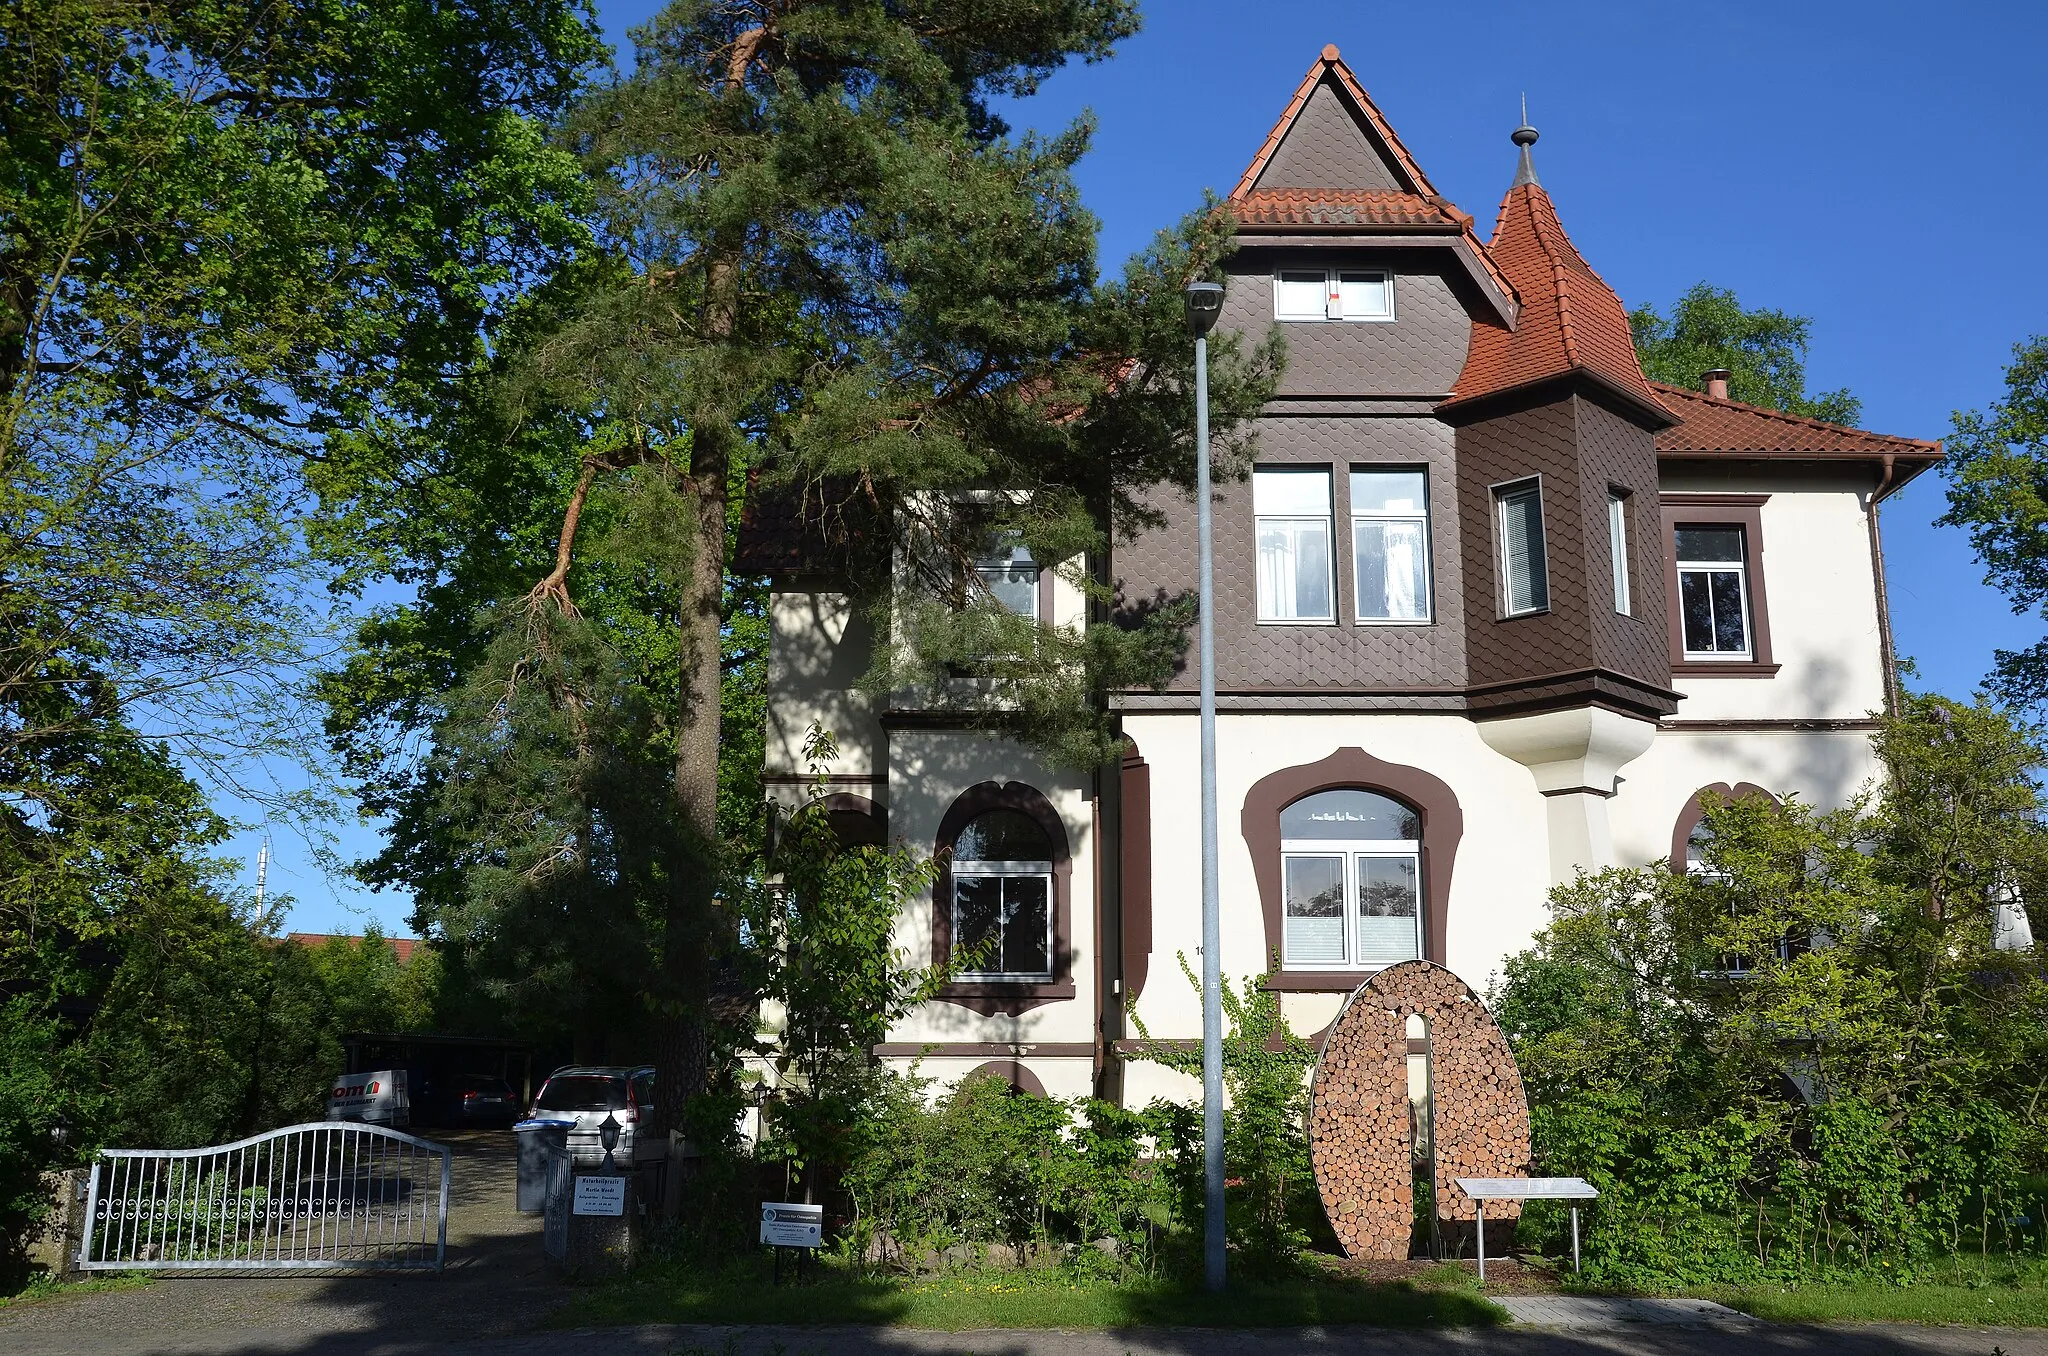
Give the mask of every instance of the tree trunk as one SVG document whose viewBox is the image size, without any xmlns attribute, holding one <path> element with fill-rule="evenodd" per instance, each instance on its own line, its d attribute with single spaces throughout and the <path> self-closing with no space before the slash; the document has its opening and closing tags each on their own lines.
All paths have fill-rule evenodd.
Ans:
<svg viewBox="0 0 2048 1356">
<path fill-rule="evenodd" d="M 692 411 L 690 469 L 685 485 L 697 519 L 694 551 L 680 619 L 681 675 L 674 788 L 686 848 L 671 878 L 663 945 L 664 987 L 657 1032 L 656 1125 L 665 1130 L 680 1128 L 687 1103 L 707 1090 L 710 1081 L 711 987 L 715 897 L 719 864 L 718 801 L 722 696 L 722 622 L 728 476 L 737 435 L 733 413 L 711 398 Z M 737 331 L 742 242 L 726 238 L 707 250 L 703 331 L 708 361 L 720 364 Z M 736 35 L 722 91 L 727 99 L 742 98 L 749 69 L 762 52 L 767 33 L 759 26 Z M 665 1204 L 673 1210 L 679 1194 L 672 1189 Z M 672 1182 L 680 1165 L 671 1165 Z"/>
<path fill-rule="evenodd" d="M 667 987 L 658 1034 L 657 1124 L 666 1129 L 679 1128 L 686 1103 L 706 1090 L 709 1082 L 711 953 L 714 901 L 719 861 L 718 802 L 722 692 L 722 590 L 726 540 L 726 490 L 735 431 L 728 412 L 710 407 L 692 421 L 691 467 L 685 484 L 697 521 L 691 567 L 681 614 L 681 683 L 674 788 L 686 849 L 672 877 L 664 935 L 663 969 Z M 707 339 L 722 346 L 734 333 L 739 265 L 734 253 L 715 255 L 707 274 Z"/>
</svg>

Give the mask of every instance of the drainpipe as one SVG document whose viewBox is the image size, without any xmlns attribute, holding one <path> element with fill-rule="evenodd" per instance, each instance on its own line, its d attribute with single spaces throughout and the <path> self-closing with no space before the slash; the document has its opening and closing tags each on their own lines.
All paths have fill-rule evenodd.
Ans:
<svg viewBox="0 0 2048 1356">
<path fill-rule="evenodd" d="M 1888 593 L 1882 551 L 1879 511 L 1881 502 L 1894 489 L 1895 457 L 1886 453 L 1882 459 L 1882 475 L 1869 500 L 1867 518 L 1873 572 L 1876 589 L 1877 610 L 1887 715 L 1896 715 L 1901 704 L 1896 656 L 1888 602 Z"/>
</svg>

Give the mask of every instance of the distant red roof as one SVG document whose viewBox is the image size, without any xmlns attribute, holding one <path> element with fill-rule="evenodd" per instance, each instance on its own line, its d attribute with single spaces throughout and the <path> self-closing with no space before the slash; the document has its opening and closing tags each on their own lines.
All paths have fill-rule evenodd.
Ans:
<svg viewBox="0 0 2048 1356">
<path fill-rule="evenodd" d="M 340 940 L 360 944 L 365 939 L 361 936 L 344 934 L 314 934 L 293 932 L 287 935 L 286 941 L 308 948 L 319 948 L 330 942 Z M 386 937 L 385 941 L 394 952 L 395 958 L 400 965 L 409 964 L 420 941 L 414 938 Z"/>
<path fill-rule="evenodd" d="M 1642 374 L 1623 303 L 1578 252 L 1563 229 L 1551 199 L 1540 185 L 1529 181 L 1510 188 L 1487 251 L 1513 284 L 1523 306 L 1514 330 L 1476 322 L 1466 363 L 1444 408 L 1576 373 L 1608 389 L 1655 426 L 1665 426 L 1677 418 L 1664 406 Z"/>
<path fill-rule="evenodd" d="M 1941 442 L 1883 435 L 1793 415 L 1654 381 L 1651 389 L 1685 421 L 1655 434 L 1655 446 L 1660 456 L 1782 456 L 1864 460 L 1887 457 L 1911 463 L 1931 464 L 1943 457 Z"/>
</svg>

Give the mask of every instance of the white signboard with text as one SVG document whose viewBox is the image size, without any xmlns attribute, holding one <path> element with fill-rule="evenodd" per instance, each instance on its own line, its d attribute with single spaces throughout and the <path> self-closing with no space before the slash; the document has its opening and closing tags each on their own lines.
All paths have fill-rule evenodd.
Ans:
<svg viewBox="0 0 2048 1356">
<path fill-rule="evenodd" d="M 792 1203 L 763 1203 L 761 1209 L 760 1242 L 780 1247 L 819 1248 L 822 1243 L 823 1206 Z"/>
<path fill-rule="evenodd" d="M 585 1176 L 580 1174 L 574 1178 L 572 1214 L 579 1216 L 621 1216 L 625 1215 L 627 1178 L 622 1175 Z"/>
<path fill-rule="evenodd" d="M 331 1083 L 325 1119 L 331 1122 L 358 1122 L 396 1127 L 410 1125 L 410 1108 L 406 1070 L 400 1069 L 349 1074 L 338 1077 Z"/>
</svg>

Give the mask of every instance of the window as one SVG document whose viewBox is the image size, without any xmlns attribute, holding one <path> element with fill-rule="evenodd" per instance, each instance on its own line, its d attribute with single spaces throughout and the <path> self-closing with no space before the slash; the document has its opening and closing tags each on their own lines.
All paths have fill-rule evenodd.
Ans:
<svg viewBox="0 0 2048 1356">
<path fill-rule="evenodd" d="M 994 809 L 975 817 L 955 840 L 951 874 L 952 937 L 955 955 L 969 959 L 974 968 L 961 972 L 962 979 L 1043 980 L 1052 978 L 1053 850 L 1045 832 L 1033 818 L 1018 810 Z"/>
<path fill-rule="evenodd" d="M 1684 658 L 1704 660 L 1748 660 L 1752 658 L 1744 529 L 1739 526 L 1677 526 L 1675 534 Z"/>
<path fill-rule="evenodd" d="M 1359 622 L 1425 622 L 1431 619 L 1428 513 L 1424 470 L 1353 470 L 1350 481 L 1357 615 Z"/>
<path fill-rule="evenodd" d="M 1324 468 L 1263 468 L 1253 471 L 1253 495 L 1256 520 L 1258 617 L 1261 622 L 1334 622 L 1331 537 L 1332 527 L 1330 470 Z"/>
<path fill-rule="evenodd" d="M 1545 611 L 1548 606 L 1547 573 L 1540 481 L 1532 480 L 1496 489 L 1503 582 L 1503 612 L 1511 616 Z"/>
<path fill-rule="evenodd" d="M 1626 521 L 1627 497 L 1625 492 L 1610 489 L 1608 501 L 1608 521 L 1610 537 L 1610 558 L 1613 588 L 1614 610 L 1618 615 L 1631 615 L 1631 604 Z"/>
<path fill-rule="evenodd" d="M 981 585 L 998 604 L 1014 614 L 1034 620 L 1039 620 L 1039 591 L 1040 569 L 1027 547 L 1012 538 L 992 543 L 988 552 L 976 559 L 974 570 Z"/>
<path fill-rule="evenodd" d="M 1420 820 L 1410 808 L 1384 795 L 1360 789 L 1338 789 L 1310 794 L 1281 811 L 1283 968 L 1318 970 L 1379 968 L 1421 956 Z"/>
<path fill-rule="evenodd" d="M 1311 270 L 1280 270 L 1275 276 L 1275 318 L 1282 320 L 1323 320 L 1388 321 L 1394 319 L 1392 275 L 1384 270 Z"/>
</svg>

